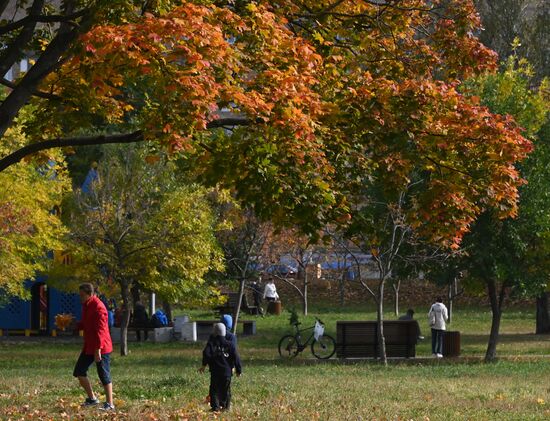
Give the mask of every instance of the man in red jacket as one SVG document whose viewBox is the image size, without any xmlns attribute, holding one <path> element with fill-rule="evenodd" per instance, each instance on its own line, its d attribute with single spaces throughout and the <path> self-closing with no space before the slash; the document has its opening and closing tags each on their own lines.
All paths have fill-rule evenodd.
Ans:
<svg viewBox="0 0 550 421">
<path fill-rule="evenodd" d="M 95 362 L 100 380 L 104 387 L 106 398 L 106 402 L 102 405 L 100 409 L 109 411 L 114 410 L 111 378 L 110 371 L 110 355 L 113 349 L 108 324 L 108 314 L 105 306 L 98 297 L 94 295 L 94 288 L 92 284 L 88 283 L 84 283 L 79 286 L 79 293 L 82 304 L 82 319 L 78 327 L 84 331 L 84 346 L 74 369 L 73 376 L 78 378 L 81 386 L 83 387 L 88 397 L 82 406 L 91 406 L 99 404 L 99 400 L 94 395 L 91 384 L 87 376 L 87 372 L 90 366 Z"/>
</svg>

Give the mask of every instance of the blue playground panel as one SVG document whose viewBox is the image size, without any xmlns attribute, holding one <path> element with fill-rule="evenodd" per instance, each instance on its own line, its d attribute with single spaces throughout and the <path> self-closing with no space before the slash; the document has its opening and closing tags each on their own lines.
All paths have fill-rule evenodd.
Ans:
<svg viewBox="0 0 550 421">
<path fill-rule="evenodd" d="M 31 329 L 31 300 L 23 300 L 15 297 L 10 299 L 6 305 L 0 307 L 0 329 L 11 330 L 20 330 Z M 55 329 L 55 315 L 63 313 L 71 313 L 77 320 L 81 320 L 81 305 L 79 295 L 72 293 L 66 293 L 52 287 L 48 287 L 48 331 Z M 26 287 L 30 288 L 34 283 L 30 281 L 26 283 Z M 45 278 L 38 278 L 36 282 L 44 282 Z"/>
<path fill-rule="evenodd" d="M 71 313 L 77 320 L 81 319 L 82 304 L 81 304 L 79 295 L 74 293 L 66 293 L 53 288 L 48 288 L 49 293 L 48 294 L 49 301 L 48 306 L 48 328 L 50 331 L 55 328 L 55 315 L 63 313 Z"/>
<path fill-rule="evenodd" d="M 22 300 L 18 298 L 12 298 L 6 305 L 0 308 L 0 329 L 10 329 L 15 330 L 30 329 L 31 323 L 31 302 Z"/>
</svg>

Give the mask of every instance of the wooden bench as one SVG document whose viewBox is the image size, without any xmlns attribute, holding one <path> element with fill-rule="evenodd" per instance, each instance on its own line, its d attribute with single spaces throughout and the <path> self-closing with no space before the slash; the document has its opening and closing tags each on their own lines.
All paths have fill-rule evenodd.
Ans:
<svg viewBox="0 0 550 421">
<path fill-rule="evenodd" d="M 212 329 L 214 324 L 219 322 L 219 320 L 190 320 L 196 323 L 197 335 L 198 340 L 207 340 L 212 333 Z M 256 335 L 256 320 L 239 320 L 238 323 L 242 324 L 243 328 L 242 333 L 243 336 Z"/>
<path fill-rule="evenodd" d="M 378 358 L 379 354 L 379 348 L 377 332 L 377 321 L 337 321 L 337 357 L 342 358 Z M 416 347 L 418 330 L 416 321 L 384 321 L 383 325 L 387 357 L 414 358 L 416 355 Z"/>
<path fill-rule="evenodd" d="M 239 294 L 238 292 L 231 292 L 226 294 L 227 300 L 225 304 L 216 308 L 222 314 L 235 314 L 235 311 L 238 304 Z M 259 315 L 259 307 L 255 306 L 249 304 L 246 294 L 243 294 L 241 305 L 241 311 L 245 312 L 251 315 Z"/>
</svg>

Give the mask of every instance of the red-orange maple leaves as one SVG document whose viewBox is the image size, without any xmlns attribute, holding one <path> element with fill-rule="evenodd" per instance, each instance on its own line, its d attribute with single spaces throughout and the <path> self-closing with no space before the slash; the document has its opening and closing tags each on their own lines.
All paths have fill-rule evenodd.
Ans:
<svg viewBox="0 0 550 421">
<path fill-rule="evenodd" d="M 496 208 L 503 217 L 515 215 L 520 181 L 514 164 L 525 157 L 531 147 L 510 118 L 494 115 L 457 91 L 462 78 L 496 68 L 496 55 L 474 37 L 481 24 L 471 0 L 432 1 L 423 0 L 379 1 L 280 0 L 275 8 L 269 1 L 220 7 L 185 0 L 165 14 L 137 16 L 130 22 L 95 26 L 82 40 L 81 51 L 66 63 L 58 74 L 49 78 L 47 90 L 79 101 L 67 101 L 58 111 L 66 122 L 141 129 L 145 135 L 197 159 L 201 173 L 208 173 L 210 181 L 223 183 L 236 190 L 240 198 L 255 206 L 260 215 L 298 224 L 313 234 L 325 223 L 347 221 L 351 206 L 362 183 L 380 183 L 385 190 L 402 191 L 418 181 L 407 211 L 407 224 L 440 244 L 457 247 L 472 221 L 485 209 Z M 204 134 L 207 125 L 224 113 L 245 118 L 252 125 L 235 136 L 210 137 Z"/>
<path fill-rule="evenodd" d="M 314 142 L 313 120 L 320 111 L 320 97 L 311 89 L 317 82 L 315 73 L 321 58 L 308 43 L 289 32 L 284 21 L 262 7 L 249 8 L 247 15 L 239 16 L 227 9 L 184 2 L 163 16 L 147 15 L 125 25 L 98 25 L 82 38 L 83 54 L 75 56 L 63 69 L 64 75 L 72 75 L 67 84 L 52 79 L 54 90 L 62 90 L 67 94 L 76 94 L 75 90 L 89 98 L 88 111 L 102 115 L 107 122 L 116 123 L 132 120 L 139 123 L 147 138 L 161 140 L 179 149 L 193 148 L 192 135 L 201 131 L 224 110 L 258 122 L 276 127 L 287 133 L 289 142 L 297 138 L 305 142 Z M 81 103 L 79 109 L 64 109 L 66 114 L 83 112 Z M 74 83 L 74 73 L 82 76 Z"/>
</svg>

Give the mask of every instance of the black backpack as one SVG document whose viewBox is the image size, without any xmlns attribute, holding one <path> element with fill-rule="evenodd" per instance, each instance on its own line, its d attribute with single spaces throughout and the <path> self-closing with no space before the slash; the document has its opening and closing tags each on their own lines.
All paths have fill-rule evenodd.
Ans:
<svg viewBox="0 0 550 421">
<path fill-rule="evenodd" d="M 212 344 L 213 350 L 213 356 L 216 358 L 221 358 L 228 359 L 230 356 L 230 347 L 228 343 L 226 342 L 216 341 Z"/>
</svg>

